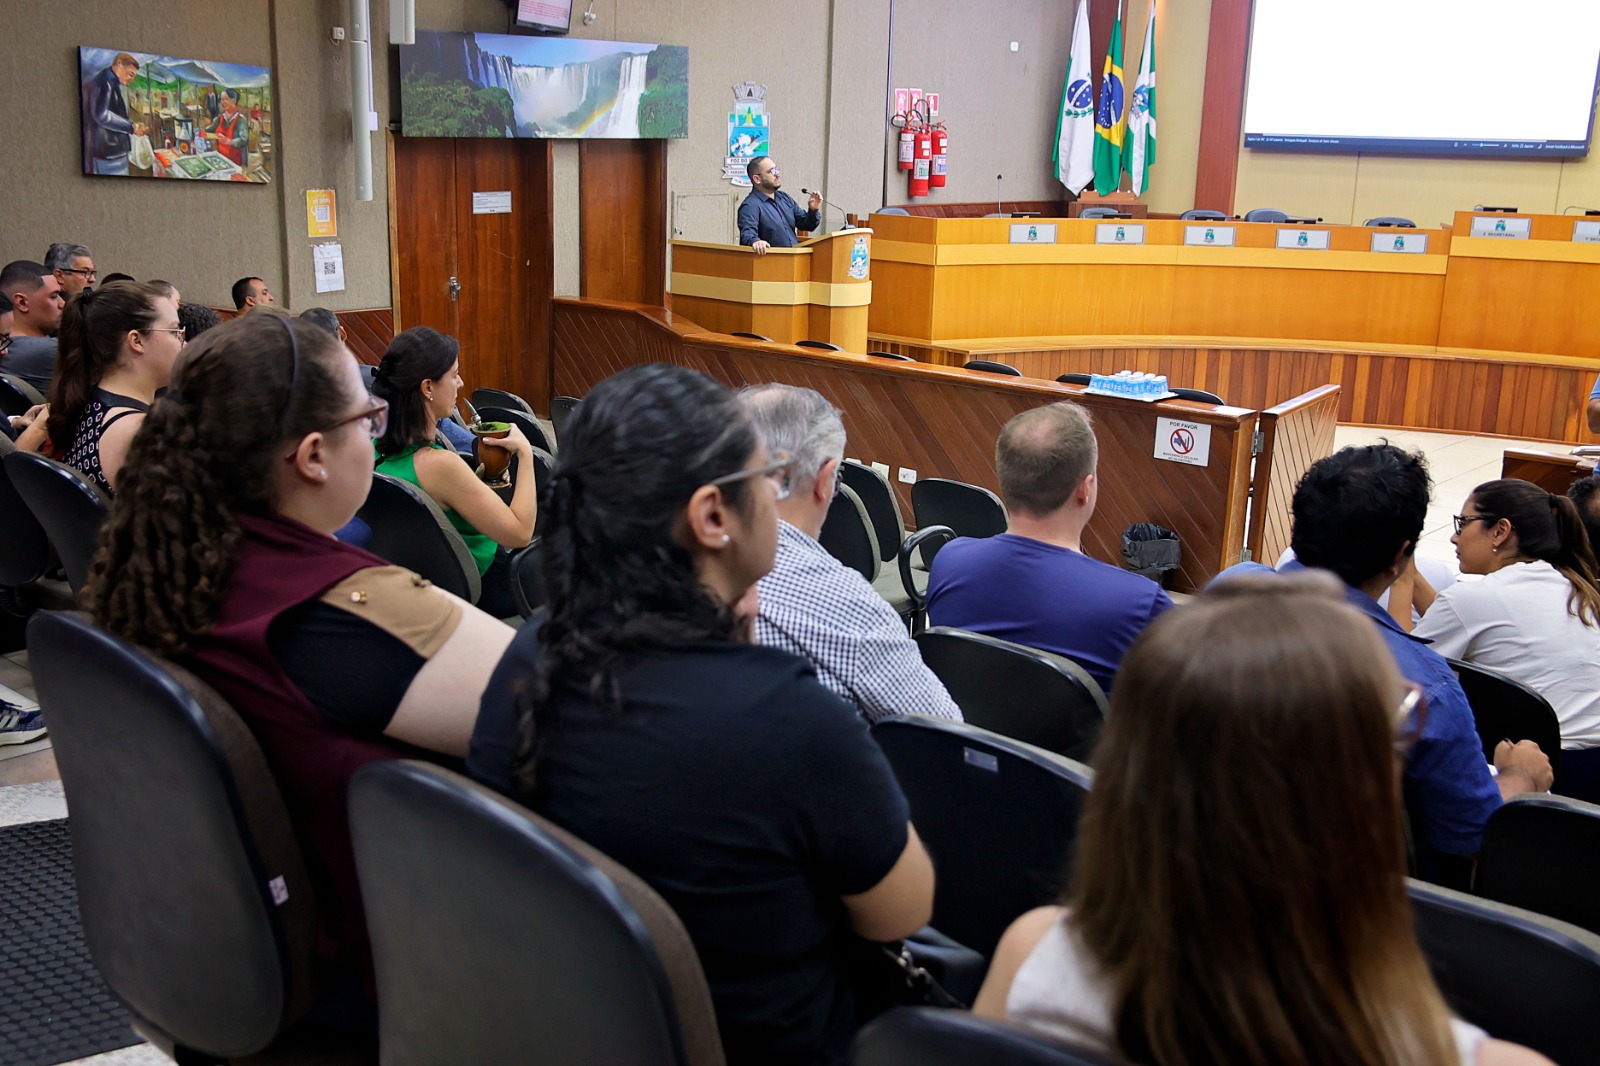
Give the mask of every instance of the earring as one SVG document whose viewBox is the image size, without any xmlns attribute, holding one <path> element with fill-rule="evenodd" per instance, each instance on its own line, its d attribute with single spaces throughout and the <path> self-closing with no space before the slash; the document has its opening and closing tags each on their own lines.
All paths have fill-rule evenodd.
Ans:
<svg viewBox="0 0 1600 1066">
<path fill-rule="evenodd" d="M 318 476 L 322 479 L 326 479 L 328 475 L 326 470 L 320 470 Z"/>
<path fill-rule="evenodd" d="M 726 544 L 730 543 L 731 539 L 730 535 L 726 534 L 722 534 L 721 543 Z"/>
<path fill-rule="evenodd" d="M 1492 552 L 1496 553 L 1500 552 L 1501 548 L 1499 545 L 1492 545 Z"/>
</svg>

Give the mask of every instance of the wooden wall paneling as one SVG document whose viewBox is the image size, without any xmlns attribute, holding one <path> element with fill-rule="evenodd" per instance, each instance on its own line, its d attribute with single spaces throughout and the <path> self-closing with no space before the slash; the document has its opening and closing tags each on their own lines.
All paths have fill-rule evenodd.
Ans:
<svg viewBox="0 0 1600 1066">
<path fill-rule="evenodd" d="M 1071 197 L 1063 191 L 1063 198 L 1058 200 L 1022 201 L 990 201 L 911 204 L 901 204 L 910 215 L 919 217 L 950 218 L 981 217 L 993 212 L 1020 213 L 1034 213 L 1044 218 L 1067 218 Z M 1095 66 L 1095 79 L 1098 84 L 1101 67 Z M 1097 63 L 1103 63 L 1104 51 L 1102 47 Z M 876 223 L 869 220 L 868 224 L 876 228 Z"/>
<path fill-rule="evenodd" d="M 395 333 L 392 307 L 368 309 L 336 312 L 337 316 L 346 331 L 347 346 L 361 362 L 374 365 L 380 361 Z"/>
<path fill-rule="evenodd" d="M 584 296 L 656 304 L 662 303 L 666 289 L 667 233 L 666 140 L 592 140 L 579 141 L 580 179 L 580 291 Z"/>
<path fill-rule="evenodd" d="M 1311 464 L 1333 453 L 1338 404 L 1339 386 L 1327 385 L 1311 390 L 1287 402 L 1261 411 L 1259 426 L 1263 444 L 1256 458 L 1252 486 L 1253 496 L 1247 545 L 1254 560 L 1273 566 L 1290 544 L 1292 525 L 1291 505 L 1294 491 Z"/>
<path fill-rule="evenodd" d="M 1232 214 L 1235 208 L 1235 192 L 1242 137 L 1244 93 L 1253 0 L 1212 0 L 1194 205 Z"/>
</svg>

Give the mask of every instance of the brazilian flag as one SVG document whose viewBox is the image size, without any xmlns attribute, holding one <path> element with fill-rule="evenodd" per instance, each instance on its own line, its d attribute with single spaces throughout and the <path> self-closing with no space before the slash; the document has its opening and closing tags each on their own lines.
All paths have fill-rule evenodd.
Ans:
<svg viewBox="0 0 1600 1066">
<path fill-rule="evenodd" d="M 1116 17 L 1105 62 L 1096 118 L 1096 131 L 1094 151 L 1094 183 L 1096 192 L 1103 196 L 1115 191 L 1119 187 L 1123 166 L 1123 154 L 1126 129 L 1125 92 L 1122 61 L 1123 53 L 1122 4 L 1119 0 Z"/>
</svg>

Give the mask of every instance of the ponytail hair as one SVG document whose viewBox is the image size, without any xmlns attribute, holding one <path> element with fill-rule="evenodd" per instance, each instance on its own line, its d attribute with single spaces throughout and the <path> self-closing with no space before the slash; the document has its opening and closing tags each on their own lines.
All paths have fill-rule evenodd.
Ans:
<svg viewBox="0 0 1600 1066">
<path fill-rule="evenodd" d="M 154 404 L 131 445 L 82 600 L 99 626 L 162 655 L 180 652 L 211 628 L 231 573 L 242 532 L 237 515 L 268 512 L 274 507 L 276 478 L 287 443 L 336 421 L 352 401 L 345 362 L 351 358 L 338 342 L 313 325 L 263 316 L 231 321 L 212 330 L 182 351 L 174 365 L 169 392 Z"/>
<path fill-rule="evenodd" d="M 1591 627 L 1600 628 L 1600 579 L 1597 575 L 1597 561 L 1579 512 L 1572 499 L 1549 492 L 1527 481 L 1518 479 L 1499 479 L 1479 485 L 1470 496 L 1480 513 L 1508 521 L 1516 533 L 1518 552 L 1550 564 L 1567 578 L 1572 587 L 1568 602 L 1569 612 Z"/>
<path fill-rule="evenodd" d="M 156 325 L 158 314 L 155 301 L 166 295 L 159 288 L 133 281 L 112 282 L 97 289 L 87 289 L 68 303 L 61 320 L 55 373 L 50 387 L 50 412 L 46 426 L 52 457 L 61 458 L 70 449 L 74 432 L 100 381 L 116 366 L 129 332 L 148 330 Z"/>
<path fill-rule="evenodd" d="M 442 379 L 459 359 L 460 343 L 453 337 L 430 328 L 418 326 L 404 330 L 391 341 L 375 372 L 372 385 L 372 395 L 389 402 L 389 415 L 386 433 L 375 443 L 380 458 L 396 454 L 409 446 L 429 440 L 431 430 L 420 386 L 423 381 Z"/>
</svg>

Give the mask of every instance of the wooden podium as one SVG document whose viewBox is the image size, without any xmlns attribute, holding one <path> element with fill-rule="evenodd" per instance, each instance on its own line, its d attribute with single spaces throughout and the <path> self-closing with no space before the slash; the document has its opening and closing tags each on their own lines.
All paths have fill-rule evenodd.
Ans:
<svg viewBox="0 0 1600 1066">
<path fill-rule="evenodd" d="M 871 229 L 855 228 L 811 238 L 792 248 L 774 248 L 760 256 L 745 246 L 672 241 L 671 309 L 709 330 L 723 333 L 750 332 L 784 343 L 812 340 L 831 342 L 849 352 L 866 353 L 868 309 L 871 301 Z"/>
</svg>

